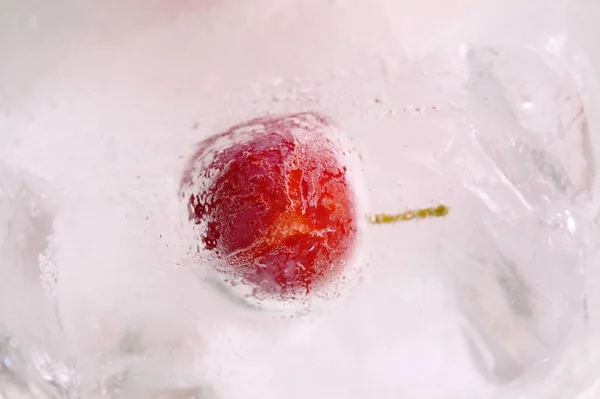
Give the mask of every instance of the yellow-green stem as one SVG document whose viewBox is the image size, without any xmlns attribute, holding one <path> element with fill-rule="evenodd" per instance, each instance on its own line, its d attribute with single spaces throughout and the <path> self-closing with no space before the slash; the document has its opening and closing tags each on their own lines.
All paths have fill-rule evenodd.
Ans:
<svg viewBox="0 0 600 399">
<path fill-rule="evenodd" d="M 383 213 L 377 214 L 368 214 L 367 218 L 370 224 L 388 224 L 403 221 L 408 221 L 416 219 L 423 219 L 433 217 L 441 217 L 446 216 L 449 212 L 449 208 L 444 205 L 440 205 L 436 207 L 423 208 L 414 210 L 409 210 L 396 214 L 387 214 Z"/>
</svg>

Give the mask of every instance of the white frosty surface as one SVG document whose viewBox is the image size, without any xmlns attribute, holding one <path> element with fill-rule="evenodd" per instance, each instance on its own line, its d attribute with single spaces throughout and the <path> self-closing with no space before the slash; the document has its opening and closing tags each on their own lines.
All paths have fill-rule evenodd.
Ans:
<svg viewBox="0 0 600 399">
<path fill-rule="evenodd" d="M 511 394 L 551 371 L 585 328 L 585 269 L 593 240 L 587 216 L 595 181 L 593 152 L 577 74 L 550 58 L 561 38 L 542 27 L 541 39 L 532 36 L 530 46 L 552 45 L 547 60 L 497 39 L 481 45 L 460 46 L 452 34 L 469 36 L 468 20 L 477 30 L 491 11 L 490 2 L 460 1 L 448 8 L 444 2 L 350 1 L 184 1 L 26 2 L 0 1 L 0 118 L 1 233 L 4 238 L 0 262 L 0 318 L 14 337 L 26 343 L 22 351 L 46 354 L 56 363 L 51 368 L 41 354 L 31 360 L 43 378 L 83 387 L 84 397 L 196 398 L 484 398 Z M 197 279 L 189 234 L 176 193 L 186 159 L 201 139 L 258 115 L 312 110 L 330 115 L 354 143 L 364 162 L 365 201 L 372 212 L 391 212 L 443 203 L 452 209 L 447 219 L 368 228 L 360 285 L 330 306 L 296 317 L 254 312 Z M 586 388 L 571 385 L 594 378 L 571 370 L 563 392 L 548 390 L 558 398 Z M 28 215 L 33 205 L 45 210 L 46 219 Z M 66 364 L 78 371 L 70 376 Z"/>
</svg>

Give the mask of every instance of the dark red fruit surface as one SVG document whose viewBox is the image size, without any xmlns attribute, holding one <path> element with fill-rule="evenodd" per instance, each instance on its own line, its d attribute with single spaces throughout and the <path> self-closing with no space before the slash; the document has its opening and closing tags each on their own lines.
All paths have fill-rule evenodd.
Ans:
<svg viewBox="0 0 600 399">
<path fill-rule="evenodd" d="M 327 284 L 340 275 L 344 264 L 349 260 L 357 238 L 356 212 L 354 194 L 344 165 L 340 162 L 334 128 L 327 119 L 317 114 L 304 113 L 278 117 L 257 119 L 236 126 L 224 133 L 204 141 L 192 160 L 183 182 L 182 193 L 189 206 L 189 218 L 196 224 L 202 246 L 216 256 L 219 271 L 231 276 L 230 280 L 250 284 L 258 294 L 274 294 L 289 297 L 304 295 Z"/>
</svg>

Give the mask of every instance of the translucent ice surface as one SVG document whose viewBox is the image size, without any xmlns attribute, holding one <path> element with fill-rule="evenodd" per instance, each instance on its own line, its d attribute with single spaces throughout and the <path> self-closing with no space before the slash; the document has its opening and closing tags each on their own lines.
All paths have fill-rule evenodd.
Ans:
<svg viewBox="0 0 600 399">
<path fill-rule="evenodd" d="M 599 161 L 600 89 L 595 79 L 600 64 L 600 53 L 596 48 L 598 6 L 584 1 L 469 1 L 448 2 L 266 0 L 262 2 L 224 0 L 76 1 L 0 0 L 0 398 L 246 399 L 251 398 L 491 398 L 595 398 L 600 372 L 600 293 L 597 165 Z M 340 158 L 347 161 L 358 208 L 360 239 L 352 255 L 352 281 L 336 294 L 296 306 L 259 306 L 226 284 L 215 284 L 213 265 L 207 261 L 180 191 L 187 168 L 202 141 L 258 118 L 303 114 L 322 115 L 345 142 Z M 450 210 L 444 217 L 370 225 L 366 216 L 437 207 L 441 203 Z"/>
</svg>

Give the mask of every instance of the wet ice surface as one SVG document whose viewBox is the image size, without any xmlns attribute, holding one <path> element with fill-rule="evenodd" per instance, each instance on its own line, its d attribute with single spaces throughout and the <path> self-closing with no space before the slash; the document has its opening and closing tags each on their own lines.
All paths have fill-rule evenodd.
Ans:
<svg viewBox="0 0 600 399">
<path fill-rule="evenodd" d="M 22 388 L 39 397 L 208 398 L 405 397 L 436 398 L 491 397 L 548 375 L 585 324 L 584 271 L 592 236 L 585 213 L 595 176 L 587 122 L 576 82 L 567 70 L 533 52 L 515 47 L 449 46 L 414 63 L 404 56 L 412 42 L 398 42 L 399 27 L 379 23 L 393 7 L 386 2 L 367 10 L 335 2 L 324 9 L 292 2 L 257 10 L 243 4 L 181 2 L 185 15 L 157 1 L 143 11 L 135 2 L 99 7 L 97 22 L 71 9 L 64 28 L 50 27 L 54 10 L 13 14 L 30 22 L 22 41 L 33 41 L 47 28 L 57 32 L 33 50 L 16 52 L 26 67 L 20 72 L 16 61 L 4 67 L 11 82 L 1 100 L 0 175 L 0 259 L 0 371 L 13 382 L 0 396 Z M 445 203 L 451 214 L 438 220 L 366 228 L 361 260 L 361 281 L 343 296 L 303 314 L 262 312 L 250 309 L 197 276 L 203 267 L 190 249 L 195 247 L 178 190 L 185 163 L 201 139 L 257 116 L 316 110 L 333 118 L 361 154 L 364 179 L 360 195 L 369 212 L 390 212 Z M 115 15 L 137 15 L 127 23 Z"/>
</svg>

